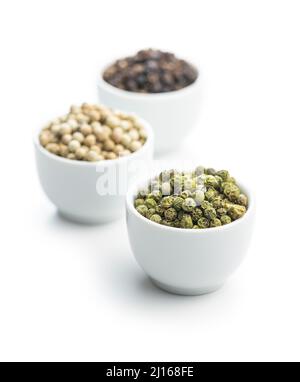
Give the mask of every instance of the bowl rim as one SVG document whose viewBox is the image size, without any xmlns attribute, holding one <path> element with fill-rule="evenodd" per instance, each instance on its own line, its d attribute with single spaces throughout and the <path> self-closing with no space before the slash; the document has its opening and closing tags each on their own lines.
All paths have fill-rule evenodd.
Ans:
<svg viewBox="0 0 300 382">
<path fill-rule="evenodd" d="M 150 123 L 145 120 L 134 113 L 124 112 L 126 114 L 131 116 L 135 116 L 141 123 L 145 128 L 147 132 L 147 139 L 142 147 L 138 150 L 134 152 L 129 155 L 122 157 L 118 157 L 115 159 L 96 161 L 94 162 L 82 161 L 75 159 L 70 159 L 59 156 L 55 154 L 51 153 L 42 146 L 39 141 L 39 135 L 43 129 L 39 128 L 34 132 L 33 142 L 36 148 L 44 155 L 48 157 L 53 160 L 64 163 L 71 166 L 96 167 L 103 165 L 108 166 L 125 162 L 129 160 L 129 158 L 134 158 L 139 156 L 142 154 L 150 147 L 150 149 L 154 147 L 154 134 L 153 129 Z"/>
<path fill-rule="evenodd" d="M 183 88 L 177 90 L 165 92 L 157 93 L 143 93 L 135 92 L 123 89 L 120 89 L 112 85 L 103 79 L 103 75 L 106 69 L 114 63 L 117 59 L 103 66 L 100 72 L 100 76 L 98 78 L 97 82 L 99 87 L 107 91 L 116 96 L 119 96 L 133 100 L 140 100 L 142 99 L 146 101 L 163 100 L 170 98 L 176 98 L 189 93 L 199 86 L 200 71 L 198 65 L 190 61 L 185 59 L 197 72 L 197 77 L 195 81 L 187 86 Z"/>
<path fill-rule="evenodd" d="M 190 228 L 186 229 L 174 227 L 170 227 L 153 222 L 145 217 L 138 213 L 133 204 L 134 200 L 134 196 L 137 192 L 140 189 L 147 184 L 152 179 L 148 177 L 146 178 L 140 179 L 133 184 L 131 186 L 128 190 L 126 196 L 126 209 L 135 216 L 140 219 L 154 228 L 165 230 L 171 232 L 172 231 L 177 233 L 181 232 L 184 234 L 191 233 L 201 235 L 212 232 L 224 231 L 230 229 L 244 221 L 253 213 L 255 204 L 255 199 L 252 190 L 242 182 L 238 182 L 239 186 L 247 196 L 249 200 L 248 208 L 245 214 L 240 218 L 228 224 L 217 227 L 213 227 L 201 229 L 196 229 Z"/>
</svg>

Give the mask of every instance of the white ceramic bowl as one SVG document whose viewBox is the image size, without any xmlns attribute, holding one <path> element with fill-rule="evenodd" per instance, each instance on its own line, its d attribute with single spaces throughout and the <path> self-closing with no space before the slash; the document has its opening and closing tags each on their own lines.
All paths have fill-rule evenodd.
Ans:
<svg viewBox="0 0 300 382">
<path fill-rule="evenodd" d="M 98 81 L 98 94 L 100 102 L 113 108 L 133 112 L 145 119 L 151 124 L 155 134 L 155 153 L 161 153 L 176 149 L 188 135 L 195 125 L 198 117 L 200 106 L 200 73 L 194 83 L 180 90 L 164 93 L 147 94 L 128 91 L 116 88 L 105 81 L 102 76 L 107 66 L 100 72 L 100 78 Z"/>
<path fill-rule="evenodd" d="M 134 198 L 137 192 L 146 182 L 140 182 L 139 186 L 135 185 L 129 189 L 126 202 L 127 216 L 127 225 L 131 248 L 138 263 L 144 271 L 157 286 L 169 292 L 184 295 L 199 295 L 215 291 L 223 285 L 228 277 L 238 268 L 245 256 L 251 238 L 254 216 L 254 203 L 253 196 L 248 188 L 241 187 L 249 199 L 249 208 L 243 217 L 227 225 L 219 227 L 199 230 L 167 227 L 153 222 L 140 215 L 134 208 Z"/>
<path fill-rule="evenodd" d="M 100 195 L 97 191 L 97 186 L 101 181 L 101 177 L 110 175 L 123 169 L 130 169 L 130 173 L 127 179 L 128 185 L 138 176 L 138 169 L 137 162 L 141 165 L 152 160 L 153 156 L 153 149 L 154 141 L 152 129 L 148 123 L 142 120 L 148 135 L 147 140 L 141 149 L 127 156 L 113 160 L 107 160 L 99 162 L 89 162 L 66 159 L 50 153 L 40 145 L 38 135 L 39 137 L 40 130 L 35 135 L 34 140 L 37 168 L 41 185 L 45 193 L 50 200 L 58 209 L 60 214 L 69 219 L 80 223 L 95 224 L 111 221 L 119 218 L 124 214 L 125 201 L 127 186 L 123 193 L 111 191 L 110 194 Z M 133 172 L 135 167 L 137 168 L 137 173 Z M 121 187 L 116 190 L 121 190 Z"/>
</svg>

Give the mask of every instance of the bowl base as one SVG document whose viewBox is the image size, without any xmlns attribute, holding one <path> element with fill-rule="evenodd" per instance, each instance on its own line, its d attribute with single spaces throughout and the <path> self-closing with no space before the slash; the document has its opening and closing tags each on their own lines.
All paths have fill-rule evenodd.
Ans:
<svg viewBox="0 0 300 382">
<path fill-rule="evenodd" d="M 200 288 L 186 288 L 176 287 L 162 283 L 152 278 L 150 278 L 153 284 L 159 288 L 169 293 L 178 295 L 187 296 L 196 296 L 203 295 L 215 292 L 223 286 L 223 284 L 224 283 L 213 286 Z"/>
</svg>

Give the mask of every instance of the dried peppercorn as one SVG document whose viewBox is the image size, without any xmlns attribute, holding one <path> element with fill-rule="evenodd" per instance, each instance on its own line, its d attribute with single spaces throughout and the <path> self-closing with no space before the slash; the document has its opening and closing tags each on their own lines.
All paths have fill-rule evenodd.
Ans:
<svg viewBox="0 0 300 382">
<path fill-rule="evenodd" d="M 144 205 L 139 205 L 136 209 L 141 215 L 146 216 L 147 212 L 148 212 L 148 208 Z"/>
<path fill-rule="evenodd" d="M 193 226 L 193 222 L 191 216 L 187 214 L 184 214 L 181 219 L 181 227 L 184 228 L 192 228 Z"/>
<path fill-rule="evenodd" d="M 161 93 L 175 91 L 187 87 L 196 81 L 198 76 L 197 70 L 190 64 L 184 60 L 178 58 L 172 53 L 151 49 L 142 50 L 133 56 L 128 57 L 118 60 L 107 68 L 103 74 L 103 79 L 114 87 L 132 92 L 151 93 Z"/>
<path fill-rule="evenodd" d="M 217 227 L 222 225 L 222 224 L 221 220 L 217 218 L 213 218 L 210 222 L 210 227 Z"/>
<path fill-rule="evenodd" d="M 169 227 L 187 229 L 204 229 L 217 227 L 228 224 L 240 218 L 246 213 L 248 204 L 248 199 L 246 195 L 242 193 L 234 178 L 230 176 L 229 172 L 225 170 L 217 171 L 211 168 L 207 169 L 199 166 L 192 172 L 184 173 L 173 170 L 165 171 L 150 181 L 147 187 L 139 191 L 134 202 L 134 206 L 140 214 L 152 221 Z M 179 190 L 177 192 L 174 186 L 175 182 L 182 185 L 187 185 L 187 189 Z M 167 189 L 173 192 L 171 195 L 164 195 Z"/>
<path fill-rule="evenodd" d="M 191 216 L 194 223 L 197 223 L 200 218 L 202 217 L 203 213 L 201 209 L 199 208 L 194 208 L 191 212 Z"/>
<path fill-rule="evenodd" d="M 160 215 L 156 214 L 155 214 L 151 216 L 150 220 L 156 223 L 161 223 L 162 219 Z"/>
<path fill-rule="evenodd" d="M 102 105 L 94 105 L 85 103 L 80 106 L 72 106 L 67 114 L 48 123 L 39 135 L 40 144 L 51 153 L 68 159 L 92 162 L 115 159 L 126 156 L 140 149 L 146 141 L 147 137 L 146 130 L 138 118 L 116 111 L 114 111 Z"/>
<path fill-rule="evenodd" d="M 177 217 L 177 213 L 176 209 L 171 207 L 164 211 L 164 216 L 167 221 L 174 221 Z"/>
</svg>

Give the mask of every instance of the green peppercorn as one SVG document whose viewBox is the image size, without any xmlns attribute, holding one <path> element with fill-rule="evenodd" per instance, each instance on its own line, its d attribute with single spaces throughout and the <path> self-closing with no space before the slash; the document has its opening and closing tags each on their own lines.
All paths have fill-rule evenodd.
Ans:
<svg viewBox="0 0 300 382">
<path fill-rule="evenodd" d="M 157 223 L 161 223 L 162 219 L 160 215 L 156 214 L 155 214 L 151 216 L 150 220 L 153 222 Z"/>
<path fill-rule="evenodd" d="M 220 218 L 222 225 L 225 225 L 231 223 L 232 221 L 230 217 L 231 216 L 226 215 L 222 215 Z"/>
<path fill-rule="evenodd" d="M 216 196 L 216 191 L 214 189 L 210 188 L 205 194 L 205 196 L 206 200 L 211 201 L 209 202 L 213 201 L 213 200 Z"/>
<path fill-rule="evenodd" d="M 173 222 L 168 221 L 164 219 L 162 219 L 160 224 L 165 225 L 163 226 L 173 227 Z"/>
<path fill-rule="evenodd" d="M 184 201 L 185 200 L 181 197 L 178 196 L 174 198 L 173 203 L 173 207 L 177 210 L 175 211 L 180 211 L 182 207 L 182 205 Z"/>
<path fill-rule="evenodd" d="M 244 206 L 238 205 L 234 205 L 229 209 L 228 214 L 231 218 L 232 220 L 236 220 L 242 217 L 246 212 L 246 208 Z"/>
<path fill-rule="evenodd" d="M 187 213 L 183 210 L 180 210 L 177 215 L 178 220 L 181 220 L 184 214 L 185 214 Z"/>
<path fill-rule="evenodd" d="M 191 212 L 197 205 L 194 199 L 192 198 L 187 198 L 183 201 L 182 205 L 182 209 L 187 212 Z"/>
<path fill-rule="evenodd" d="M 155 209 L 155 212 L 160 215 L 162 216 L 163 215 L 165 210 L 161 205 L 157 205 Z"/>
<path fill-rule="evenodd" d="M 216 170 L 212 168 L 208 168 L 206 169 L 205 170 L 205 174 L 210 175 L 214 175 L 212 176 L 216 175 Z"/>
<path fill-rule="evenodd" d="M 237 201 L 240 194 L 240 190 L 236 185 L 232 184 L 228 185 L 226 185 L 224 189 L 224 193 L 229 200 L 235 202 L 233 201 Z"/>
<path fill-rule="evenodd" d="M 177 217 L 177 213 L 176 209 L 171 207 L 172 208 L 170 208 L 166 210 L 165 210 L 164 214 L 165 220 L 170 221 L 174 221 Z"/>
<path fill-rule="evenodd" d="M 198 221 L 198 223 L 197 223 L 199 227 L 199 228 L 204 229 L 204 228 L 208 228 L 210 224 L 208 219 L 204 217 L 201 217 Z"/>
<path fill-rule="evenodd" d="M 170 208 L 172 206 L 174 198 L 171 196 L 165 196 L 167 197 L 163 197 L 161 201 L 161 206 L 164 208 Z"/>
<path fill-rule="evenodd" d="M 199 229 L 201 228 L 197 225 L 195 225 L 194 224 L 193 229 Z"/>
<path fill-rule="evenodd" d="M 220 207 L 222 208 L 218 208 L 217 211 L 217 216 L 220 217 L 227 214 L 227 209 Z"/>
<path fill-rule="evenodd" d="M 181 228 L 181 221 L 178 219 L 177 219 L 173 222 L 171 223 L 173 223 L 173 227 L 177 228 Z"/>
<path fill-rule="evenodd" d="M 218 188 L 219 186 L 218 180 L 212 175 L 207 175 L 204 181 L 205 186 L 214 188 Z"/>
<path fill-rule="evenodd" d="M 137 208 L 137 207 L 145 204 L 145 200 L 140 198 L 138 200 L 137 198 L 134 202 L 134 206 Z"/>
<path fill-rule="evenodd" d="M 202 210 L 204 210 L 208 208 L 211 208 L 212 206 L 213 205 L 209 202 L 205 200 L 201 203 L 201 206 L 200 206 Z"/>
<path fill-rule="evenodd" d="M 156 209 L 154 208 L 150 208 L 146 213 L 145 217 L 149 219 L 156 213 Z"/>
<path fill-rule="evenodd" d="M 217 227 L 222 225 L 221 220 L 217 218 L 215 218 L 211 220 L 210 223 L 210 227 Z"/>
<path fill-rule="evenodd" d="M 204 216 L 210 220 L 211 220 L 217 217 L 217 215 L 216 211 L 213 207 L 209 207 L 204 210 Z"/>
<path fill-rule="evenodd" d="M 146 205 L 139 205 L 136 209 L 141 215 L 146 216 L 146 215 L 148 211 L 148 209 Z"/>
<path fill-rule="evenodd" d="M 222 203 L 222 208 L 226 208 L 224 209 L 228 210 L 235 204 L 231 202 L 227 199 L 224 199 Z"/>
<path fill-rule="evenodd" d="M 222 181 L 220 188 L 221 192 L 224 192 L 224 190 L 227 186 L 231 186 L 232 184 L 232 183 L 228 181 L 224 181 L 223 183 Z"/>
<path fill-rule="evenodd" d="M 181 227 L 187 229 L 189 229 L 193 227 L 193 222 L 191 216 L 188 214 L 184 214 L 181 219 Z"/>
<path fill-rule="evenodd" d="M 219 195 L 217 196 L 213 199 L 211 203 L 212 203 L 212 206 L 216 209 L 221 208 L 223 204 L 223 200 Z"/>
<path fill-rule="evenodd" d="M 229 179 L 230 176 L 228 171 L 226 170 L 221 170 L 217 172 L 217 175 L 221 177 L 224 180 L 222 181 L 227 181 L 225 180 Z"/>
<path fill-rule="evenodd" d="M 184 199 L 191 197 L 192 194 L 191 191 L 187 190 L 184 190 L 181 194 L 180 196 Z"/>
<path fill-rule="evenodd" d="M 191 211 L 191 216 L 194 223 L 198 223 L 196 222 L 202 217 L 203 213 L 201 209 L 200 208 L 196 208 Z"/>
<path fill-rule="evenodd" d="M 218 183 L 218 189 L 220 189 L 221 185 L 223 182 L 223 180 L 220 176 L 216 175 L 215 178 Z"/>
<path fill-rule="evenodd" d="M 150 209 L 155 209 L 157 205 L 157 202 L 152 198 L 147 198 L 145 201 L 145 205 Z"/>
<path fill-rule="evenodd" d="M 240 194 L 237 200 L 237 203 L 243 206 L 247 207 L 248 205 L 248 199 L 246 195 L 242 194 Z"/>
</svg>

